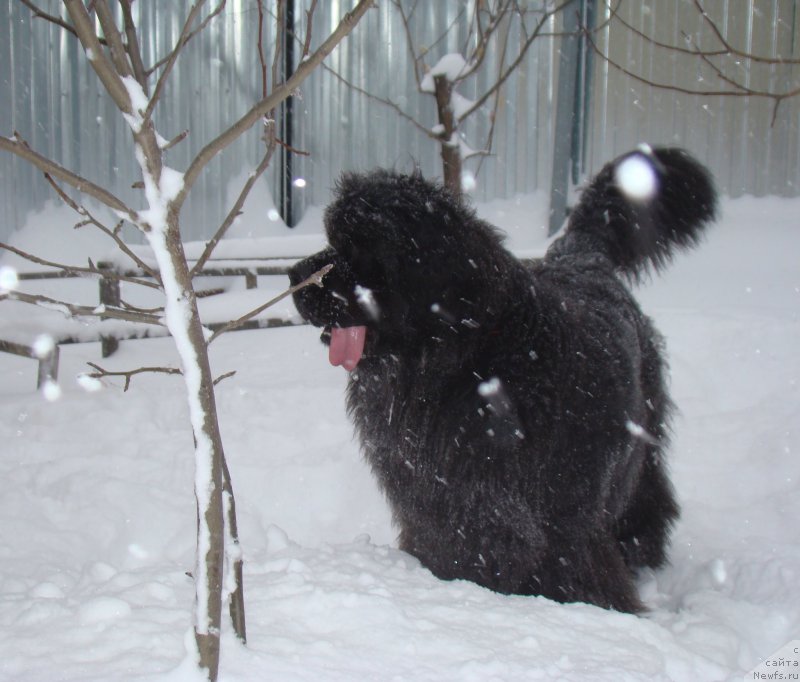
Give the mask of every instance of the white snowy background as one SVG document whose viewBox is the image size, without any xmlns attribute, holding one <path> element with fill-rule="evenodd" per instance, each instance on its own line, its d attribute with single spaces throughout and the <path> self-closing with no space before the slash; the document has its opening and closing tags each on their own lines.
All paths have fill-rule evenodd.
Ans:
<svg viewBox="0 0 800 682">
<path fill-rule="evenodd" d="M 641 591 L 650 611 L 639 618 L 593 607 L 498 595 L 466 582 L 442 582 L 396 548 L 388 509 L 359 453 L 344 408 L 345 371 L 330 367 L 317 330 L 307 327 L 228 333 L 211 345 L 214 373 L 238 372 L 217 387 L 223 437 L 237 499 L 245 563 L 248 645 L 242 648 L 228 628 L 224 633 L 220 679 L 225 682 L 276 680 L 740 680 L 761 661 L 800 633 L 800 227 L 800 200 L 725 199 L 721 219 L 698 250 L 679 256 L 666 274 L 639 288 L 639 300 L 667 337 L 673 395 L 679 407 L 670 464 L 684 513 L 674 533 L 669 568 L 641 577 Z M 35 362 L 0 352 L 0 680 L 12 682 L 138 680 L 182 682 L 200 679 L 189 656 L 195 529 L 192 442 L 184 386 L 179 378 L 162 375 L 137 376 L 126 394 L 119 379 L 104 379 L 102 391 L 88 392 L 75 381 L 91 362 L 101 361 L 98 342 L 61 347 L 60 398 L 51 402 L 35 389 Z M 14 244 L 68 260 L 103 256 L 109 246 L 85 230 L 72 232 L 73 216 L 52 206 L 34 217 L 14 238 Z M 520 254 L 535 255 L 545 248 L 546 199 L 538 195 L 479 206 L 481 215 L 509 232 L 509 245 Z M 272 240 L 281 230 L 251 206 L 236 234 L 259 239 L 225 245 L 231 254 L 280 248 L 283 256 L 312 252 L 322 243 L 319 210 L 311 210 L 295 236 Z M 97 334 L 84 323 L 66 322 L 56 312 L 0 302 L 0 337 L 29 342 L 41 332 Z M 101 362 L 111 370 L 178 363 L 170 338 L 124 341 L 118 354 Z M 256 306 L 288 284 L 283 278 L 262 278 L 256 293 L 233 281 L 221 301 L 204 303 L 207 320 Z M 25 285 L 26 289 L 96 303 L 95 283 L 58 281 Z M 291 303 L 284 303 L 277 314 L 293 316 Z M 0 263 L 22 266 L 6 254 Z"/>
</svg>

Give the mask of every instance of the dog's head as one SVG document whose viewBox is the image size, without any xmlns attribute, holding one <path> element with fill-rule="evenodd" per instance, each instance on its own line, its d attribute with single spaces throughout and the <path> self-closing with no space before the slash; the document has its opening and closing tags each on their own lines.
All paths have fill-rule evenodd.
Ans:
<svg viewBox="0 0 800 682">
<path fill-rule="evenodd" d="M 337 185 L 334 202 L 325 211 L 325 227 L 330 247 L 297 263 L 289 273 L 293 286 L 328 264 L 334 265 L 319 287 L 309 286 L 293 294 L 299 313 L 312 324 L 324 328 L 323 341 L 330 343 L 330 361 L 352 371 L 363 354 L 371 355 L 419 353 L 425 348 L 485 328 L 503 300 L 501 271 L 506 271 L 509 256 L 495 230 L 475 216 L 474 212 L 444 188 L 423 179 L 419 174 L 407 175 L 381 170 L 366 175 L 346 174 Z"/>
</svg>

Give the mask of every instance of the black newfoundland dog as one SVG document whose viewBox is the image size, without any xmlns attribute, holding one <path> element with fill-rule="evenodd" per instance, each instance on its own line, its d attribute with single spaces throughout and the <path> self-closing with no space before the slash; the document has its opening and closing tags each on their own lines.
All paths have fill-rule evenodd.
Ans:
<svg viewBox="0 0 800 682">
<path fill-rule="evenodd" d="M 391 505 L 401 547 L 442 579 L 466 579 L 502 593 L 541 595 L 563 602 L 581 601 L 632 613 L 642 610 L 635 583 L 636 569 L 663 565 L 670 529 L 678 514 L 664 459 L 670 411 L 661 338 L 624 283 L 667 263 L 678 248 L 693 246 L 715 213 L 716 195 L 708 172 L 682 150 L 644 148 L 608 164 L 585 189 L 565 231 L 540 262 L 524 264 L 503 247 L 500 235 L 457 197 L 420 176 L 383 171 L 342 177 L 324 219 L 330 247 L 294 265 L 290 277 L 294 285 L 329 263 L 334 265 L 320 287 L 307 287 L 294 294 L 300 315 L 323 330 L 332 363 L 350 370 L 346 401 L 364 452 Z M 639 167 L 633 179 L 653 191 L 631 195 L 619 176 L 631 161 Z"/>
</svg>

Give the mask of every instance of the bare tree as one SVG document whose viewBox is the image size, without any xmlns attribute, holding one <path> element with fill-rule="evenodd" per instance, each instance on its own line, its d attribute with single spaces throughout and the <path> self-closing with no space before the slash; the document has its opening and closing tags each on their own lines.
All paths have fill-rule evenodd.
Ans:
<svg viewBox="0 0 800 682">
<path fill-rule="evenodd" d="M 88 276 L 110 278 L 162 289 L 166 300 L 163 310 L 146 311 L 127 305 L 97 309 L 12 291 L 1 296 L 40 305 L 59 305 L 70 314 L 122 319 L 165 326 L 174 339 L 180 359 L 180 368 L 142 368 L 182 374 L 186 387 L 195 447 L 197 518 L 197 558 L 193 573 L 196 587 L 194 627 L 200 663 L 212 681 L 217 679 L 225 565 L 240 580 L 230 599 L 234 627 L 241 640 L 245 639 L 244 607 L 234 501 L 218 423 L 207 338 L 199 316 L 192 277 L 212 255 L 213 250 L 235 218 L 257 178 L 266 168 L 278 141 L 273 127 L 267 129 L 265 155 L 194 268 L 190 267 L 183 249 L 180 225 L 181 210 L 190 191 L 211 159 L 266 117 L 274 121 L 274 111 L 326 57 L 366 13 L 374 0 L 360 0 L 313 53 L 309 50 L 293 72 L 280 79 L 275 69 L 270 91 L 264 79 L 263 98 L 202 148 L 182 173 L 166 165 L 166 151 L 186 137 L 186 132 L 167 142 L 157 132 L 154 115 L 183 47 L 225 9 L 225 0 L 208 9 L 206 0 L 195 0 L 173 49 L 149 68 L 142 61 L 141 41 L 131 8 L 132 0 L 118 0 L 116 11 L 109 0 L 64 0 L 65 17 L 48 14 L 31 0 L 21 0 L 33 11 L 33 16 L 57 24 L 79 40 L 95 74 L 130 128 L 135 157 L 141 169 L 144 208 L 134 209 L 108 189 L 85 178 L 30 148 L 20 136 L 0 137 L 0 148 L 27 160 L 42 171 L 61 197 L 82 216 L 79 224 L 96 226 L 114 240 L 124 256 L 132 260 L 131 273 L 112 273 L 91 262 L 81 268 L 36 259 L 35 254 L 17 253 L 41 264 Z M 131 251 L 118 234 L 125 221 L 139 229 L 154 252 L 156 267 L 149 265 Z M 121 219 L 117 227 L 106 226 L 60 186 L 67 185 L 109 207 Z M 308 12 L 306 46 L 310 45 L 312 11 Z M 279 20 L 286 2 L 278 0 L 275 11 Z M 323 272 L 312 279 L 318 284 Z M 126 381 L 138 370 L 127 373 Z"/>
<path fill-rule="evenodd" d="M 418 41 L 417 27 L 419 2 L 391 0 L 392 10 L 398 13 L 405 33 L 407 49 L 413 64 L 417 93 L 434 97 L 436 103 L 437 121 L 434 125 L 419 120 L 390 98 L 378 96 L 329 68 L 325 68 L 348 87 L 389 108 L 423 134 L 439 144 L 444 183 L 452 192 L 462 192 L 463 164 L 467 158 L 491 154 L 495 116 L 504 85 L 523 62 L 529 50 L 538 38 L 556 35 L 546 30 L 557 14 L 576 4 L 576 0 L 566 0 L 552 5 L 548 3 L 538 10 L 527 9 L 519 0 L 477 0 L 464 6 L 459 16 L 432 45 L 422 46 Z M 475 150 L 463 141 L 463 123 L 486 106 L 490 106 L 490 127 L 486 138 Z M 433 64 L 427 62 L 433 47 L 444 39 L 447 33 L 457 30 L 458 23 L 467 25 L 462 52 L 448 54 Z M 486 56 L 490 54 L 499 55 L 497 71 L 489 78 L 489 84 L 475 99 L 466 99 L 458 90 L 467 80 L 475 78 L 488 68 Z M 512 22 L 517 24 L 522 37 L 519 47 L 512 53 L 509 40 Z"/>
</svg>

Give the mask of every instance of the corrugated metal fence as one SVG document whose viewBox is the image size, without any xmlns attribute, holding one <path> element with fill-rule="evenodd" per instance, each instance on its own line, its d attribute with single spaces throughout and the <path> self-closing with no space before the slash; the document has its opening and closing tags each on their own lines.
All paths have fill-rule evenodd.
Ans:
<svg viewBox="0 0 800 682">
<path fill-rule="evenodd" d="M 723 191 L 732 196 L 750 194 L 800 195 L 800 96 L 782 101 L 775 114 L 772 100 L 756 97 L 705 97 L 644 85 L 638 77 L 690 91 L 727 86 L 699 57 L 657 46 L 661 43 L 687 48 L 717 49 L 720 42 L 692 0 L 612 1 L 619 14 L 612 17 L 611 3 L 597 0 L 591 76 L 585 84 L 591 94 L 584 130 L 582 170 L 589 174 L 610 158 L 642 141 L 683 145 L 711 166 Z M 306 185 L 293 190 L 299 215 L 308 204 L 325 204 L 336 175 L 342 170 L 392 166 L 405 170 L 418 164 L 427 175 L 440 175 L 437 144 L 396 112 L 398 108 L 427 128 L 437 123 L 433 97 L 419 93 L 401 16 L 388 0 L 380 0 L 346 41 L 304 85 L 295 100 L 295 147 L 310 154 L 294 157 L 293 171 Z M 18 131 L 33 148 L 94 181 L 104 184 L 136 206 L 134 183 L 140 179 L 127 127 L 101 91 L 75 39 L 42 19 L 35 19 L 19 0 L 0 0 L 0 135 Z M 255 0 L 228 0 L 226 9 L 199 38 L 190 42 L 155 113 L 158 131 L 168 139 L 188 128 L 189 137 L 169 152 L 169 165 L 182 170 L 196 151 L 248 109 L 261 93 L 257 44 L 258 12 Z M 494 113 L 490 104 L 470 118 L 462 132 L 471 148 L 483 148 L 494 116 L 493 153 L 467 162 L 477 174 L 476 201 L 549 189 L 552 161 L 560 18 L 547 23 L 544 36 L 535 41 L 518 71 L 507 81 Z M 746 52 L 798 60 L 800 56 L 797 0 L 707 0 L 703 3 L 725 38 Z M 191 195 L 183 222 L 186 239 L 209 237 L 231 204 L 232 182 L 255 166 L 263 145 L 254 129 L 210 165 Z M 431 67 L 443 54 L 462 51 L 474 0 L 404 1 L 417 50 L 426 49 L 425 63 Z M 7 154 L 0 156 L 0 197 L 5 208 L 0 223 L 3 238 L 22 223 L 27 212 L 54 195 L 39 173 Z M 134 2 L 147 63 L 153 63 L 173 46 L 191 1 L 175 0 L 170 3 Z M 797 65 L 776 65 L 739 59 L 725 63 L 725 72 L 755 91 L 783 91 L 800 86 Z M 314 20 L 314 41 L 318 44 L 352 5 L 352 0 L 320 1 Z M 468 99 L 482 93 L 494 78 L 504 58 L 494 49 L 479 75 L 459 90 Z M 508 63 L 525 37 L 516 22 L 508 22 Z M 296 34 L 305 36 L 305 1 L 296 0 Z M 273 45 L 274 19 L 266 17 L 264 44 Z M 58 0 L 40 0 L 40 5 L 55 15 L 63 11 Z M 529 26 L 533 25 L 543 2 L 528 2 Z M 278 174 L 273 164 L 268 180 L 275 188 Z"/>
</svg>

